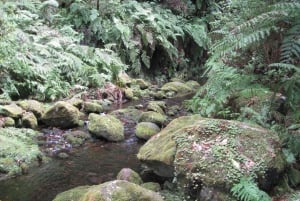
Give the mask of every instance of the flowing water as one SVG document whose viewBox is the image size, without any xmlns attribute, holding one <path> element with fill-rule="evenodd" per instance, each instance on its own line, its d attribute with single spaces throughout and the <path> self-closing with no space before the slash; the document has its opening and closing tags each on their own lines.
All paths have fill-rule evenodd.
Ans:
<svg viewBox="0 0 300 201">
<path fill-rule="evenodd" d="M 53 199 L 56 194 L 77 186 L 97 184 L 107 181 L 115 179 L 118 172 L 125 167 L 129 167 L 137 171 L 139 171 L 140 164 L 136 157 L 136 154 L 141 144 L 136 140 L 130 140 L 122 143 L 112 143 L 97 141 L 88 143 L 82 148 L 70 153 L 70 157 L 67 159 L 62 159 L 54 158 L 49 162 L 39 167 L 30 170 L 29 174 L 15 178 L 0 182 L 0 201 L 49 201 Z"/>
</svg>

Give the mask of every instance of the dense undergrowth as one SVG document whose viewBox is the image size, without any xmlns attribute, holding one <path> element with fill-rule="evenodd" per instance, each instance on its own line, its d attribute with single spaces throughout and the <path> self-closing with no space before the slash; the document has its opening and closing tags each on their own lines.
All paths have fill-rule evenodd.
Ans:
<svg viewBox="0 0 300 201">
<path fill-rule="evenodd" d="M 188 19 L 179 15 L 174 15 L 171 11 L 153 3 L 139 3 L 135 1 L 102 1 L 98 10 L 92 3 L 85 1 L 71 1 L 67 6 L 54 0 L 42 1 L 37 0 L 1 1 L 1 40 L 0 48 L 1 70 L 1 84 L 2 98 L 25 98 L 29 96 L 42 100 L 52 100 L 68 95 L 71 88 L 75 86 L 82 89 L 89 87 L 99 87 L 106 81 L 115 81 L 117 73 L 126 69 L 138 75 L 142 75 L 142 68 L 149 72 L 158 72 L 166 77 L 173 76 L 179 71 L 184 76 L 193 75 L 188 69 L 188 65 L 194 65 L 196 72 L 202 64 L 198 62 L 207 46 L 208 40 L 205 24 L 198 18 Z M 187 45 L 193 45 L 192 52 L 186 52 Z"/>
</svg>

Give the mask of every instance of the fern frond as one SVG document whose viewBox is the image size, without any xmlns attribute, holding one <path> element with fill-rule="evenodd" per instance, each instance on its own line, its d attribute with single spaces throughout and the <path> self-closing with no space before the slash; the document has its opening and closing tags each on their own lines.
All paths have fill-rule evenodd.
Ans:
<svg viewBox="0 0 300 201">
<path fill-rule="evenodd" d="M 280 61 L 283 63 L 293 63 L 297 60 L 300 60 L 300 24 L 299 22 L 295 22 L 297 23 L 289 29 L 282 42 L 281 48 L 281 53 Z M 300 13 L 300 8 L 299 11 Z"/>
<path fill-rule="evenodd" d="M 263 191 L 261 191 L 253 181 L 251 178 L 242 178 L 239 183 L 234 185 L 231 190 L 231 192 L 234 196 L 243 201 L 270 201 L 272 200 L 270 196 Z"/>
</svg>

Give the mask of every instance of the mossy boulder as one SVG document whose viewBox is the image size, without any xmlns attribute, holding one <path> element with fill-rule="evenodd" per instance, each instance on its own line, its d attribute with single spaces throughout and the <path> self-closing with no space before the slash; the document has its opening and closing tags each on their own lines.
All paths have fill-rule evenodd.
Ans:
<svg viewBox="0 0 300 201">
<path fill-rule="evenodd" d="M 97 136 L 97 137 L 101 137 L 106 139 L 110 141 L 120 141 L 124 140 L 124 127 L 121 121 L 115 117 L 111 115 L 99 115 L 92 113 L 88 116 L 89 121 L 88 128 L 89 132 Z"/>
<path fill-rule="evenodd" d="M 0 106 L 0 115 L 1 115 L 13 118 L 19 118 L 21 117 L 23 112 L 24 112 L 22 108 L 13 103 L 13 104 L 8 105 Z"/>
<path fill-rule="evenodd" d="M 83 106 L 84 110 L 84 112 L 89 113 L 99 113 L 103 112 L 103 109 L 101 105 L 97 103 L 91 102 L 84 102 Z"/>
<path fill-rule="evenodd" d="M 188 93 L 190 93 L 194 90 L 193 89 L 184 83 L 176 81 L 174 82 L 169 82 L 165 84 L 161 87 L 161 90 L 167 93 L 168 92 L 174 92 L 178 95 L 184 95 Z"/>
<path fill-rule="evenodd" d="M 149 88 L 150 85 L 151 84 L 142 79 L 136 79 L 135 82 L 140 88 L 141 89 L 143 90 Z"/>
<path fill-rule="evenodd" d="M 114 111 L 109 114 L 112 115 L 120 119 L 125 119 L 130 120 L 136 122 L 139 120 L 142 114 L 142 111 L 139 110 L 134 108 L 126 108 L 122 109 L 119 109 Z"/>
<path fill-rule="evenodd" d="M 125 180 L 129 182 L 134 183 L 139 185 L 143 183 L 142 179 L 141 178 L 138 173 L 129 168 L 124 168 L 118 173 L 117 178 L 117 180 Z"/>
<path fill-rule="evenodd" d="M 45 112 L 45 108 L 43 104 L 38 101 L 34 100 L 22 100 L 24 101 L 19 101 L 17 104 L 24 110 L 31 112 L 35 115 L 37 119 L 40 119 L 44 113 Z"/>
<path fill-rule="evenodd" d="M 46 125 L 51 126 L 63 128 L 69 128 L 77 126 L 79 122 L 79 110 L 68 102 L 60 101 L 59 101 L 49 108 L 42 117 L 42 120 Z"/>
<path fill-rule="evenodd" d="M 146 140 L 150 139 L 153 135 L 157 134 L 160 130 L 160 129 L 155 123 L 149 122 L 140 122 L 136 127 L 135 133 L 138 138 Z"/>
<path fill-rule="evenodd" d="M 283 169 L 285 164 L 282 158 L 279 138 L 276 133 L 258 126 L 236 121 L 203 118 L 198 115 L 192 115 L 178 118 L 174 120 L 165 128 L 159 133 L 146 142 L 139 151 L 138 158 L 151 168 L 156 173 L 161 176 L 170 177 L 176 176 L 181 186 L 189 186 L 200 189 L 199 184 L 209 187 L 221 187 L 227 190 L 231 188 L 233 183 L 238 182 L 240 178 L 251 175 L 257 177 L 262 186 L 273 181 L 265 179 L 278 176 Z"/>
<path fill-rule="evenodd" d="M 91 138 L 90 134 L 86 132 L 78 130 L 74 131 L 68 132 L 65 134 L 64 133 L 64 138 L 73 146 L 78 147 L 76 146 L 81 146 L 85 141 Z"/>
<path fill-rule="evenodd" d="M 157 124 L 159 126 L 160 126 L 164 125 L 167 121 L 167 117 L 164 115 L 157 112 L 149 111 L 147 112 L 143 112 L 139 120 L 139 122 L 151 122 Z"/>
<path fill-rule="evenodd" d="M 88 201 L 146 201 L 163 201 L 163 198 L 159 194 L 152 191 L 146 189 L 136 184 L 123 180 L 116 180 L 108 182 L 102 184 L 88 187 L 87 186 L 79 187 L 72 189 L 62 193 L 58 194 L 53 201 L 69 201 L 73 200 Z"/>
<path fill-rule="evenodd" d="M 9 117 L 5 117 L 3 121 L 3 126 L 6 127 L 14 127 L 15 125 L 15 120 L 13 118 Z"/>
<path fill-rule="evenodd" d="M 36 165 L 43 159 L 43 155 L 39 149 L 36 138 L 39 136 L 39 133 L 33 130 L 29 129 L 5 128 L 1 128 L 0 131 L 0 179 L 1 181 L 1 176 L 8 177 L 22 174 L 27 172 L 29 167 Z"/>
<path fill-rule="evenodd" d="M 38 125 L 38 123 L 37 119 L 33 113 L 31 112 L 25 112 L 22 117 L 22 126 L 26 128 L 36 129 Z"/>
<path fill-rule="evenodd" d="M 164 115 L 165 113 L 166 107 L 166 103 L 163 101 L 149 101 L 147 106 L 147 110 L 150 111 L 158 112 L 159 113 Z"/>
</svg>

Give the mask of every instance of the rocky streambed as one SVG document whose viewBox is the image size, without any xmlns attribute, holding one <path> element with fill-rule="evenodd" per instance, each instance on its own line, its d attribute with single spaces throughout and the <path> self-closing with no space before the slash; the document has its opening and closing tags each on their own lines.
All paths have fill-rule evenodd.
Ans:
<svg viewBox="0 0 300 201">
<path fill-rule="evenodd" d="M 269 192 L 278 184 L 287 166 L 281 151 L 282 145 L 278 134 L 260 126 L 238 121 L 205 118 L 187 113 L 182 106 L 183 101 L 190 98 L 199 85 L 193 81 L 184 82 L 176 81 L 168 83 L 161 87 L 152 86 L 140 79 L 131 84 L 127 83 L 123 90 L 110 84 L 92 94 L 80 94 L 80 98 L 76 97 L 51 104 L 45 107 L 34 101 L 28 101 L 4 104 L 0 107 L 1 123 L 5 128 L 0 130 L 0 177 L 0 201 L 36 201 L 103 200 L 125 201 L 138 200 L 148 201 L 163 200 L 172 201 L 193 200 L 210 201 L 237 200 L 230 193 L 230 189 L 244 177 L 253 177 L 262 189 Z M 31 128 L 10 128 L 10 126 Z M 123 100 L 129 100 L 125 105 Z M 114 100 L 118 104 L 111 104 Z"/>
<path fill-rule="evenodd" d="M 31 145 L 37 139 L 40 151 L 37 150 L 31 161 L 22 158 L 19 165 L 13 158 L 14 167 L 19 170 L 15 172 L 8 168 L 4 169 L 5 161 L 0 161 L 0 167 L 2 164 L 2 179 L 0 182 L 0 201 L 44 201 L 53 200 L 56 195 L 71 188 L 84 185 L 94 185 L 115 179 L 119 171 L 124 167 L 128 167 L 138 172 L 142 172 L 141 164 L 136 156 L 141 145 L 154 134 L 155 134 L 172 119 L 185 113 L 181 106 L 182 102 L 193 95 L 191 95 L 166 99 L 163 95 L 164 101 L 153 101 L 154 98 L 149 96 L 142 97 L 137 100 L 132 100 L 124 104 L 114 104 L 110 101 L 99 103 L 96 101 L 85 101 L 76 98 L 65 101 L 58 102 L 53 105 L 46 108 L 36 101 L 24 101 L 1 106 L 3 123 L 4 129 L 15 129 L 20 131 L 20 128 L 14 128 L 8 127 L 14 125 L 17 127 L 28 127 L 37 131 L 32 138 L 27 138 Z M 108 139 L 103 136 L 98 136 L 90 127 L 93 120 L 89 119 L 89 114 L 94 114 L 99 118 L 103 117 L 106 119 L 111 116 L 117 119 L 124 126 L 123 137 L 121 140 Z M 33 113 L 33 124 L 22 125 L 17 121 L 23 118 L 23 113 Z M 136 137 L 136 128 L 140 121 L 146 121 L 141 122 L 140 137 Z M 10 119 L 15 122 L 10 125 L 5 124 L 5 119 Z M 19 111 L 18 115 L 15 116 L 7 111 L 7 107 L 12 112 Z M 0 148 L 0 152 L 4 155 L 5 150 Z M 83 113 L 78 113 L 76 107 L 78 107 Z M 27 130 L 23 128 L 21 135 Z M 8 175 L 13 178 L 6 179 Z M 146 122 L 146 128 L 142 125 Z M 175 94 L 175 91 L 168 92 Z M 10 157 L 6 156 L 6 160 Z M 158 91 L 159 94 L 163 92 Z"/>
</svg>

